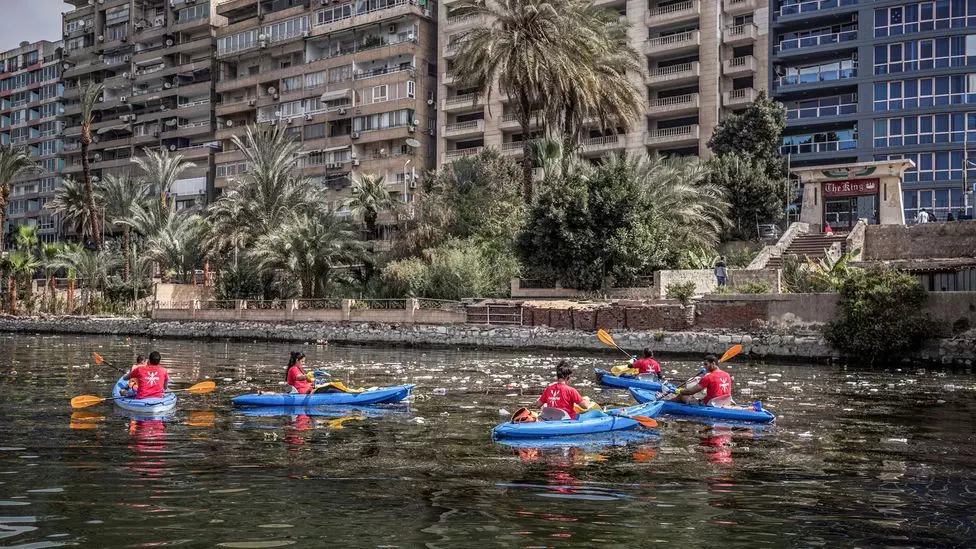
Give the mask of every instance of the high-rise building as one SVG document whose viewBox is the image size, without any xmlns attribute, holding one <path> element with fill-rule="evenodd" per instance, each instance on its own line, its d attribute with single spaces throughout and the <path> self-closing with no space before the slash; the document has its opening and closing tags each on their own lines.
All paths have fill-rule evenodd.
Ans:
<svg viewBox="0 0 976 549">
<path fill-rule="evenodd" d="M 383 176 L 388 185 L 407 201 L 411 201 L 422 173 L 435 167 L 435 24 L 427 0 L 235 0 L 218 5 L 217 12 L 228 21 L 217 31 L 217 139 L 224 145 L 216 160 L 217 187 L 222 189 L 236 176 L 250 169 L 241 153 L 229 143 L 232 136 L 242 134 L 246 125 L 280 124 L 302 148 L 301 172 L 327 189 L 330 206 L 340 206 L 354 179 L 366 174 Z"/>
<path fill-rule="evenodd" d="M 730 112 L 745 108 L 767 84 L 767 4 L 758 0 L 682 0 L 676 1 L 596 0 L 596 5 L 619 12 L 629 25 L 630 43 L 646 60 L 646 75 L 633 75 L 646 93 L 645 115 L 630 132 L 602 132 L 594 127 L 583 147 L 583 155 L 600 156 L 612 152 L 647 152 L 665 155 L 708 155 L 707 143 L 717 123 Z M 523 137 L 503 94 L 493 93 L 487 106 L 476 90 L 460 88 L 452 70 L 452 62 L 464 32 L 474 26 L 489 23 L 475 16 L 457 14 L 455 0 L 441 1 L 439 37 L 440 98 L 438 150 L 442 164 L 490 145 L 513 157 L 521 155 Z"/>
<path fill-rule="evenodd" d="M 41 168 L 18 177 L 12 183 L 2 237 L 6 240 L 16 227 L 22 225 L 37 228 L 42 241 L 51 242 L 57 239 L 57 223 L 43 207 L 60 182 L 63 125 L 58 119 L 63 110 L 62 103 L 63 87 L 61 83 L 60 42 L 39 41 L 34 43 L 22 42 L 19 47 L 0 54 L 0 145 L 26 148 Z"/>
<path fill-rule="evenodd" d="M 166 192 L 175 198 L 178 208 L 202 202 L 212 181 L 214 119 L 212 101 L 214 92 L 212 76 L 215 26 L 220 20 L 214 15 L 215 3 L 204 0 L 65 0 L 75 8 L 63 15 L 65 107 L 65 175 L 80 179 L 82 175 L 80 147 L 80 88 L 88 82 L 104 84 L 104 90 L 95 108 L 90 161 L 93 178 L 111 174 L 136 173 L 131 158 L 143 155 L 145 149 L 170 151 L 195 164 Z"/>
<path fill-rule="evenodd" d="M 858 0 L 776 0 L 771 11 L 771 78 L 774 97 L 786 105 L 788 121 L 781 151 L 795 167 L 905 158 L 913 160 L 917 167 L 904 175 L 903 194 L 906 219 L 912 220 L 921 207 L 943 220 L 951 209 L 956 215 L 966 202 L 964 190 L 976 181 L 976 170 L 967 143 L 976 140 L 976 110 L 967 106 L 976 100 L 976 44 L 976 2 L 957 1 L 872 3 Z M 843 229 L 859 218 L 877 219 L 877 196 L 839 196 L 824 202 L 826 220 Z"/>
</svg>

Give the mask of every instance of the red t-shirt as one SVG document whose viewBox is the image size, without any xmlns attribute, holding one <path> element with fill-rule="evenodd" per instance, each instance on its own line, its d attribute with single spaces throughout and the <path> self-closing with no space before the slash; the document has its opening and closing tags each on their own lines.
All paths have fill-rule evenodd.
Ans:
<svg viewBox="0 0 976 549">
<path fill-rule="evenodd" d="M 130 379 L 136 380 L 138 384 L 135 397 L 136 399 L 155 398 L 162 397 L 168 382 L 168 373 L 164 367 L 157 365 L 142 365 L 136 367 L 129 372 Z"/>
<path fill-rule="evenodd" d="M 307 380 L 306 373 L 301 370 L 301 368 L 296 365 L 289 368 L 287 375 L 287 383 L 296 389 L 299 394 L 304 394 L 308 393 L 311 387 L 311 383 Z"/>
<path fill-rule="evenodd" d="M 568 413 L 571 419 L 575 419 L 577 415 L 574 409 L 574 404 L 578 404 L 582 405 L 582 398 L 576 389 L 568 385 L 558 382 L 548 386 L 538 400 L 537 404 L 548 406 L 560 409 Z"/>
<path fill-rule="evenodd" d="M 730 375 L 726 372 L 721 370 L 715 370 L 700 378 L 698 385 L 706 389 L 706 394 L 703 403 L 708 404 L 712 399 L 731 396 L 731 390 L 732 384 Z"/>
<path fill-rule="evenodd" d="M 640 374 L 650 374 L 648 373 L 660 374 L 661 370 L 659 363 L 651 358 L 643 358 L 634 362 L 632 366 L 638 370 Z"/>
</svg>

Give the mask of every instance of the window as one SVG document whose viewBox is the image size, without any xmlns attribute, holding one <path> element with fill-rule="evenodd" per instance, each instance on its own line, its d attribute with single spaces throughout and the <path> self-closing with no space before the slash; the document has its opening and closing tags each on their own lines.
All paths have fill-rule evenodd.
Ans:
<svg viewBox="0 0 976 549">
<path fill-rule="evenodd" d="M 247 161 L 236 162 L 216 165 L 216 177 L 228 177 L 243 174 L 249 171 L 251 167 Z"/>
<path fill-rule="evenodd" d="M 183 23 L 208 17 L 210 10 L 209 3 L 205 2 L 180 9 L 177 14 L 177 23 Z"/>
<path fill-rule="evenodd" d="M 304 114 L 303 101 L 299 100 L 284 103 L 280 105 L 280 117 L 292 117 Z"/>
<path fill-rule="evenodd" d="M 388 85 L 382 85 L 380 86 L 374 86 L 372 89 L 372 98 L 371 102 L 376 103 L 380 102 L 387 101 L 388 93 Z"/>
<path fill-rule="evenodd" d="M 352 78 L 352 64 L 329 69 L 328 74 L 328 79 L 329 83 L 333 83 L 346 81 Z"/>
<path fill-rule="evenodd" d="M 252 30 L 246 31 L 222 38 L 218 40 L 218 54 L 225 54 L 245 50 L 257 46 L 258 30 L 253 28 Z"/>
<path fill-rule="evenodd" d="M 857 129 L 843 129 L 841 130 L 786 136 L 782 137 L 781 155 L 830 152 L 855 149 L 857 145 Z"/>
<path fill-rule="evenodd" d="M 306 140 L 314 139 L 323 138 L 325 137 L 326 125 L 325 123 L 317 123 L 319 124 L 306 125 L 304 128 L 304 135 Z"/>
<path fill-rule="evenodd" d="M 961 143 L 967 141 L 976 141 L 976 112 L 971 113 L 943 113 L 876 119 L 874 123 L 874 146 L 879 148 L 886 147 L 924 145 L 944 143 Z"/>
<path fill-rule="evenodd" d="M 352 16 L 352 11 L 353 7 L 352 3 L 348 3 L 339 6 L 335 6 L 318 11 L 315 15 L 316 16 L 315 23 L 317 25 L 321 25 L 349 18 Z"/>
<path fill-rule="evenodd" d="M 129 18 L 129 6 L 120 6 L 122 7 L 111 8 L 105 11 L 105 25 L 107 26 L 127 22 Z"/>
<path fill-rule="evenodd" d="M 857 94 L 839 95 L 807 100 L 803 100 L 786 103 L 787 118 L 791 120 L 798 119 L 808 119 L 857 113 Z"/>
<path fill-rule="evenodd" d="M 65 33 L 70 34 L 82 30 L 87 27 L 93 27 L 93 18 L 86 18 L 84 19 L 78 19 L 70 21 L 65 24 Z"/>
<path fill-rule="evenodd" d="M 875 61 L 874 72 L 878 75 L 899 73 L 933 69 L 976 65 L 976 55 L 969 54 L 970 48 L 976 53 L 976 41 L 971 41 L 970 36 L 961 35 L 905 42 L 898 42 L 885 45 L 876 45 L 874 49 Z"/>
<path fill-rule="evenodd" d="M 265 26 L 263 32 L 270 42 L 275 42 L 301 36 L 305 31 L 309 29 L 309 19 L 307 15 L 301 17 Z"/>
<path fill-rule="evenodd" d="M 958 74 L 956 75 L 900 80 L 876 83 L 874 87 L 874 112 L 880 112 L 894 110 L 921 108 L 953 104 L 976 103 L 976 74 Z M 970 81 L 968 102 L 966 96 L 967 88 L 967 77 Z"/>
<path fill-rule="evenodd" d="M 404 109 L 400 110 L 373 115 L 354 117 L 354 131 L 368 131 L 408 125 L 412 123 L 414 110 L 409 109 Z"/>
<path fill-rule="evenodd" d="M 415 98 L 415 82 L 413 81 L 408 81 L 407 84 L 407 97 L 410 98 Z"/>
<path fill-rule="evenodd" d="M 119 40 L 127 36 L 127 24 L 121 24 L 105 28 L 105 36 L 107 41 L 112 41 Z"/>
<path fill-rule="evenodd" d="M 976 3 L 965 0 L 938 0 L 934 2 L 923 2 L 885 8 L 876 8 L 874 16 L 874 37 L 883 37 L 954 28 L 973 27 L 976 23 Z"/>
<path fill-rule="evenodd" d="M 286 78 L 282 80 L 282 91 L 286 92 L 293 91 L 301 89 L 302 85 L 302 76 L 296 76 L 294 77 Z"/>
</svg>

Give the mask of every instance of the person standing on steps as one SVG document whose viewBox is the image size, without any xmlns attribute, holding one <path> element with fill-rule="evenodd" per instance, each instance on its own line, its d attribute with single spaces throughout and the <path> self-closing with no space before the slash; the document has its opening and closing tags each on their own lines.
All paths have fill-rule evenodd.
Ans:
<svg viewBox="0 0 976 549">
<path fill-rule="evenodd" d="M 137 384 L 135 391 L 135 399 L 159 398 L 162 397 L 168 384 L 169 379 L 167 370 L 160 365 L 161 361 L 161 357 L 160 353 L 156 351 L 152 351 L 149 355 L 148 364 L 144 365 L 138 365 L 122 377 L 124 381 L 135 380 Z"/>
<path fill-rule="evenodd" d="M 705 395 L 700 404 L 717 407 L 729 407 L 733 405 L 732 396 L 732 380 L 728 373 L 720 369 L 717 357 L 709 355 L 704 358 L 703 367 L 705 374 L 697 383 L 688 387 L 678 388 L 674 393 L 676 401 L 686 404 L 698 404 L 698 400 L 692 396 L 704 390 Z"/>
<path fill-rule="evenodd" d="M 718 260 L 715 265 L 714 271 L 717 281 L 718 287 L 723 287 L 727 286 L 727 269 L 724 256 L 720 256 Z"/>
</svg>

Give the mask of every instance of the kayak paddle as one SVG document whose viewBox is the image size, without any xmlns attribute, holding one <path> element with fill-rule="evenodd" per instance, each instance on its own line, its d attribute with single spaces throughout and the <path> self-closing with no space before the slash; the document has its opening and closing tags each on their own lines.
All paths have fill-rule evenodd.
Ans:
<svg viewBox="0 0 976 549">
<path fill-rule="evenodd" d="M 651 417 L 643 416 L 621 415 L 621 417 L 626 417 L 637 421 L 642 426 L 648 428 L 658 428 L 658 422 Z M 665 404 L 662 401 L 651 406 L 645 413 L 649 413 L 652 415 L 657 415 Z"/>
<path fill-rule="evenodd" d="M 607 331 L 601 328 L 597 330 L 597 336 L 600 341 L 605 344 L 616 348 L 625 354 L 629 359 L 633 358 L 631 354 L 617 345 L 613 339 Z"/>
<path fill-rule="evenodd" d="M 71 399 L 71 407 L 76 409 L 89 407 L 108 400 L 114 400 L 120 398 L 131 398 L 122 396 L 116 397 L 99 397 L 92 395 L 80 395 Z M 206 394 L 215 391 L 215 381 L 205 381 L 196 384 L 188 388 L 169 391 L 170 393 L 181 392 L 189 392 L 193 394 Z"/>
<path fill-rule="evenodd" d="M 96 365 L 104 365 L 110 367 L 121 373 L 125 375 L 126 371 L 104 360 L 104 359 L 98 352 L 93 352 L 92 355 L 94 361 Z"/>
</svg>

